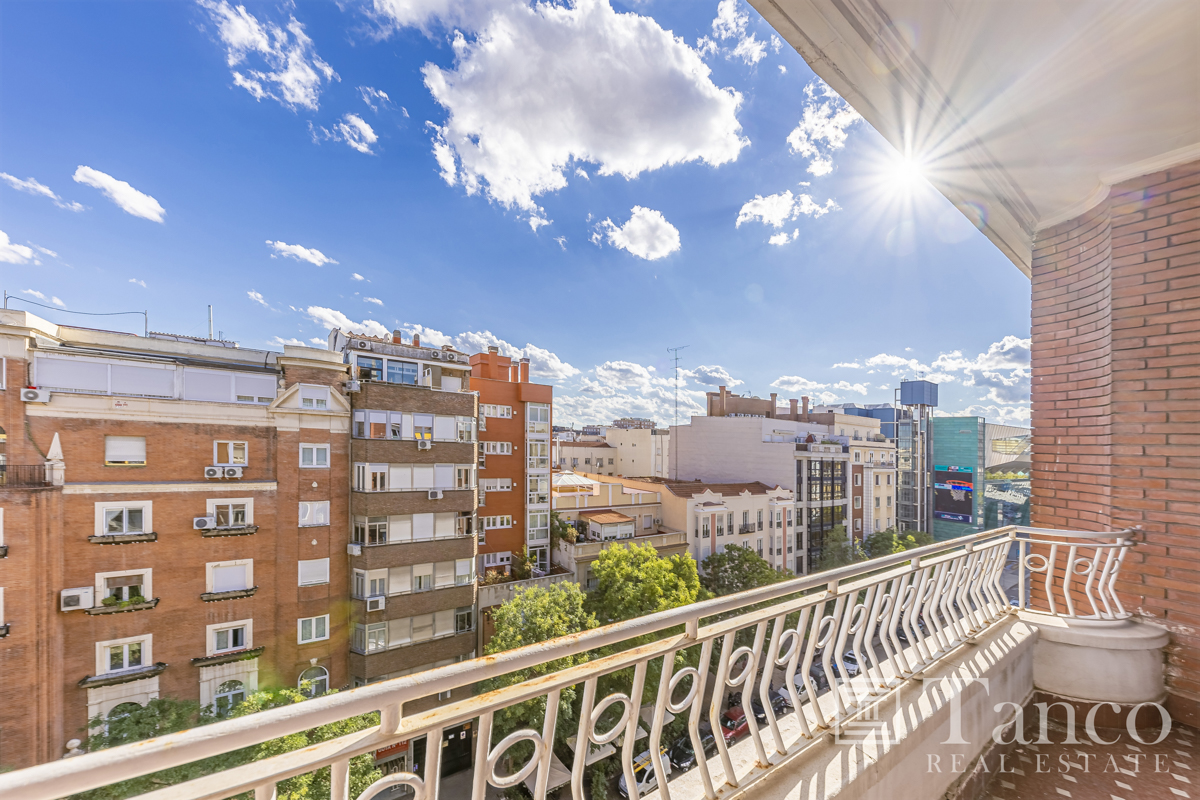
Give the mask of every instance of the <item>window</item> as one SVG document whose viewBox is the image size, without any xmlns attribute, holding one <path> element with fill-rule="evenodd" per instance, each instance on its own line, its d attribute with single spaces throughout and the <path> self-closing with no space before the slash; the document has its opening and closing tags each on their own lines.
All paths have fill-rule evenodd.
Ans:
<svg viewBox="0 0 1200 800">
<path fill-rule="evenodd" d="M 527 540 L 534 541 L 549 540 L 550 515 L 546 512 L 532 512 L 527 515 Z"/>
<path fill-rule="evenodd" d="M 642 530 L 651 530 L 653 523 L 653 519 L 652 515 L 643 515 L 642 520 Z"/>
<path fill-rule="evenodd" d="M 215 516 L 217 528 L 232 528 L 243 527 L 247 525 L 247 503 L 226 503 L 216 502 L 211 504 L 209 511 L 210 515 Z"/>
<path fill-rule="evenodd" d="M 470 417 L 457 417 L 457 437 L 459 442 L 474 442 L 476 439 L 476 427 L 475 420 Z"/>
<path fill-rule="evenodd" d="M 419 564 L 412 567 L 412 586 L 414 592 L 428 591 L 434 588 L 434 564 Z"/>
<path fill-rule="evenodd" d="M 887 495 L 886 500 L 886 505 L 889 509 L 892 505 L 892 497 Z"/>
<path fill-rule="evenodd" d="M 483 448 L 484 455 L 512 455 L 512 444 L 509 442 L 486 441 L 482 442 Z"/>
<path fill-rule="evenodd" d="M 875 479 L 875 485 L 878 486 L 880 485 L 880 477 L 877 473 L 874 477 Z M 889 477 L 889 482 L 890 480 L 890 475 Z"/>
<path fill-rule="evenodd" d="M 413 362 L 400 361 L 389 359 L 387 361 L 387 381 L 391 383 L 396 383 L 412 385 L 417 385 L 418 370 L 417 364 Z"/>
<path fill-rule="evenodd" d="M 329 525 L 329 509 L 330 505 L 329 501 L 318 501 L 316 502 L 303 502 L 299 503 L 299 526 L 304 527 Z"/>
<path fill-rule="evenodd" d="M 710 538 L 710 520 L 706 518 L 701 520 L 701 538 Z"/>
<path fill-rule="evenodd" d="M 857 473 L 854 477 L 854 486 L 862 486 L 862 475 Z"/>
<path fill-rule="evenodd" d="M 329 444 L 300 444 L 300 468 L 329 468 Z"/>
<path fill-rule="evenodd" d="M 298 561 L 298 586 L 304 586 L 325 584 L 329 583 L 329 558 L 305 560 Z"/>
<path fill-rule="evenodd" d="M 146 465 L 146 450 L 145 437 L 119 436 L 105 436 L 105 465 Z"/>
<path fill-rule="evenodd" d="M 328 639 L 328 614 L 314 617 L 298 619 L 298 644 Z"/>
<path fill-rule="evenodd" d="M 889 475 L 888 473 L 886 482 L 888 486 L 892 486 L 892 477 L 890 473 Z"/>
<path fill-rule="evenodd" d="M 366 625 L 366 645 L 365 650 L 367 653 L 380 652 L 387 649 L 387 622 L 381 623 L 374 623 Z"/>
<path fill-rule="evenodd" d="M 854 461 L 856 462 L 860 462 L 861 460 L 861 452 L 856 450 L 854 453 Z"/>
<path fill-rule="evenodd" d="M 328 691 L 328 670 L 319 666 L 312 666 L 300 674 L 298 681 L 298 689 L 309 698 L 321 695 Z"/>
<path fill-rule="evenodd" d="M 471 466 L 459 466 L 455 468 L 455 488 L 460 489 L 470 489 L 475 487 L 475 468 Z"/>
<path fill-rule="evenodd" d="M 880 508 L 880 498 L 877 496 L 874 498 L 875 502 L 874 504 L 876 509 Z"/>
<path fill-rule="evenodd" d="M 360 380 L 375 380 L 382 381 L 384 378 L 383 363 L 383 359 L 364 356 L 360 355 L 356 357 Z"/>
<path fill-rule="evenodd" d="M 214 465 L 235 466 L 239 465 L 243 466 L 247 464 L 247 442 L 231 441 L 214 441 Z"/>
<path fill-rule="evenodd" d="M 433 436 L 434 416 L 430 414 L 413 414 L 413 438 L 417 440 L 432 440 Z"/>
<path fill-rule="evenodd" d="M 715 535 L 719 537 L 724 535 L 724 515 L 717 515 L 715 522 Z"/>
<path fill-rule="evenodd" d="M 233 561 L 206 563 L 206 581 L 207 591 L 211 593 L 217 593 L 243 590 L 251 588 L 253 584 L 253 559 L 247 559 Z"/>
<path fill-rule="evenodd" d="M 142 635 L 96 643 L 96 675 L 136 669 L 153 663 L 152 656 L 152 635 Z"/>
<path fill-rule="evenodd" d="M 302 409 L 325 410 L 329 408 L 330 391 L 328 387 L 301 384 L 300 389 L 300 404 Z"/>
<path fill-rule="evenodd" d="M 528 490 L 528 505 L 545 505 L 550 503 L 550 492 L 551 490 L 549 477 L 543 476 L 530 476 L 527 478 Z"/>
<path fill-rule="evenodd" d="M 101 599 L 114 598 L 116 602 L 129 602 L 137 598 L 139 602 L 152 595 L 151 578 L 151 570 L 147 570 L 101 573 L 96 574 L 96 586 L 97 594 Z M 0 625 L 4 622 L 2 614 L 0 614 Z"/>
<path fill-rule="evenodd" d="M 144 515 L 142 507 L 121 507 L 104 509 L 104 534 L 117 534 L 144 533 Z"/>
<path fill-rule="evenodd" d="M 549 443 L 544 441 L 529 441 L 527 443 L 528 469 L 549 469 Z"/>
<path fill-rule="evenodd" d="M 759 537 L 756 543 L 757 555 L 762 558 L 763 555 L 763 538 Z"/>
<path fill-rule="evenodd" d="M 454 561 L 455 576 L 454 580 L 456 585 L 470 585 L 474 580 L 474 558 L 465 558 Z"/>
<path fill-rule="evenodd" d="M 512 410 L 511 406 L 485 404 L 481 406 L 481 416 L 507 419 L 512 419 Z"/>
<path fill-rule="evenodd" d="M 749 511 L 745 509 L 742 513 L 742 524 L 743 528 L 748 528 L 750 523 L 749 520 Z M 748 532 L 745 530 L 740 531 L 743 533 Z"/>
<path fill-rule="evenodd" d="M 861 509 L 862 505 L 862 497 L 854 497 L 854 509 Z"/>
<path fill-rule="evenodd" d="M 855 523 L 854 528 L 857 532 L 862 530 L 862 519 L 855 519 Z"/>
<path fill-rule="evenodd" d="M 468 606 L 456 609 L 455 614 L 455 633 L 461 633 L 473 630 L 473 608 Z"/>
<path fill-rule="evenodd" d="M 212 641 L 211 654 L 217 654 L 239 650 L 247 648 L 249 640 L 248 635 L 249 621 L 223 627 L 217 627 L 211 631 Z"/>
<path fill-rule="evenodd" d="M 220 685 L 214 697 L 215 713 L 220 717 L 224 717 L 235 707 L 245 700 L 246 694 L 245 685 L 240 681 L 232 680 L 224 682 Z"/>
<path fill-rule="evenodd" d="M 550 433 L 550 405 L 529 403 L 527 406 L 527 432 L 533 434 L 546 434 Z"/>
<path fill-rule="evenodd" d="M 760 508 L 757 512 L 757 530 L 762 532 L 763 528 L 763 510 Z M 759 546 L 760 554 L 761 556 L 761 545 Z"/>
<path fill-rule="evenodd" d="M 498 515 L 494 516 L 484 516 L 484 529 L 507 528 L 512 528 L 512 519 L 511 515 Z"/>
</svg>

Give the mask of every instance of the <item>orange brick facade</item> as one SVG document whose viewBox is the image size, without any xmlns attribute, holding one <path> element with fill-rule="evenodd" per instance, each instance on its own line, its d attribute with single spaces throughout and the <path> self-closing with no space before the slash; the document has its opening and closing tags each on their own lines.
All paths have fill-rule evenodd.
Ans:
<svg viewBox="0 0 1200 800">
<path fill-rule="evenodd" d="M 1200 165 L 1199 161 L 1115 185 L 1105 201 L 1079 217 L 1039 233 L 1034 250 L 1032 300 L 1033 523 L 1040 527 L 1094 530 L 1140 526 L 1144 532 L 1122 571 L 1122 602 L 1170 630 L 1172 634 L 1166 669 L 1171 713 L 1191 725 L 1200 722 L 1200 684 L 1195 677 L 1200 655 L 1200 600 L 1200 474 Z"/>
</svg>

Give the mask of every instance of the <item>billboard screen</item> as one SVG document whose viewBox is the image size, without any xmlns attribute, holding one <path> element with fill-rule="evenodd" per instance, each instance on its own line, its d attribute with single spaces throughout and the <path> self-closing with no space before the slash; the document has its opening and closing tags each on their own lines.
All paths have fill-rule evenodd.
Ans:
<svg viewBox="0 0 1200 800">
<path fill-rule="evenodd" d="M 974 496 L 974 472 L 972 467 L 934 465 L 934 517 L 949 521 L 973 524 Z"/>
</svg>

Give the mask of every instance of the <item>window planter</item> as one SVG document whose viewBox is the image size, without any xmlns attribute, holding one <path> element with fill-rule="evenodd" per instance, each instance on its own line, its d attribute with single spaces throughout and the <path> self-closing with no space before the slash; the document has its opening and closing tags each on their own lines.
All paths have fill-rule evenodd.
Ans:
<svg viewBox="0 0 1200 800">
<path fill-rule="evenodd" d="M 241 536 L 255 534 L 260 527 L 254 525 L 231 528 L 216 528 L 201 530 L 201 536 L 206 537 Z"/>
<path fill-rule="evenodd" d="M 93 535 L 88 537 L 89 542 L 100 544 L 116 544 L 142 542 L 152 542 L 157 540 L 157 532 L 149 532 L 147 533 L 136 533 Z"/>
<path fill-rule="evenodd" d="M 96 615 L 111 614 L 152 609 L 159 603 L 159 597 L 139 603 L 119 603 L 115 605 L 107 606 L 101 605 L 85 610 L 88 615 Z"/>
<path fill-rule="evenodd" d="M 104 686 L 117 685 L 160 675 L 169 665 L 161 661 L 155 664 L 126 671 L 95 676 L 88 676 L 80 680 L 77 685 L 81 688 L 95 688 Z"/>
<path fill-rule="evenodd" d="M 205 602 L 212 602 L 243 598 L 252 596 L 256 593 L 258 586 L 245 589 L 235 590 L 220 592 L 210 592 L 202 593 L 200 597 Z"/>
<path fill-rule="evenodd" d="M 6 558 L 8 554 L 8 545 L 0 545 L 0 558 Z"/>
<path fill-rule="evenodd" d="M 191 659 L 191 665 L 199 667 L 212 666 L 248 660 L 259 657 L 263 653 L 265 648 L 260 646 L 256 648 Z"/>
<path fill-rule="evenodd" d="M 0 638 L 8 637 L 10 630 L 10 624 L 6 623 L 7 624 L 0 625 Z"/>
</svg>

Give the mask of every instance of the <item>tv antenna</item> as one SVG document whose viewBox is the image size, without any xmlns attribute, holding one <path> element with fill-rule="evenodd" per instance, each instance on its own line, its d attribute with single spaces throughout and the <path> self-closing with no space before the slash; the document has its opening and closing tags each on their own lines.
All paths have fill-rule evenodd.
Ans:
<svg viewBox="0 0 1200 800">
<path fill-rule="evenodd" d="M 671 348 L 667 348 L 668 353 L 673 353 L 674 370 L 675 372 L 674 390 L 674 425 L 678 426 L 678 399 L 679 377 L 679 366 L 680 360 L 679 351 L 688 347 L 687 345 Z"/>
</svg>

